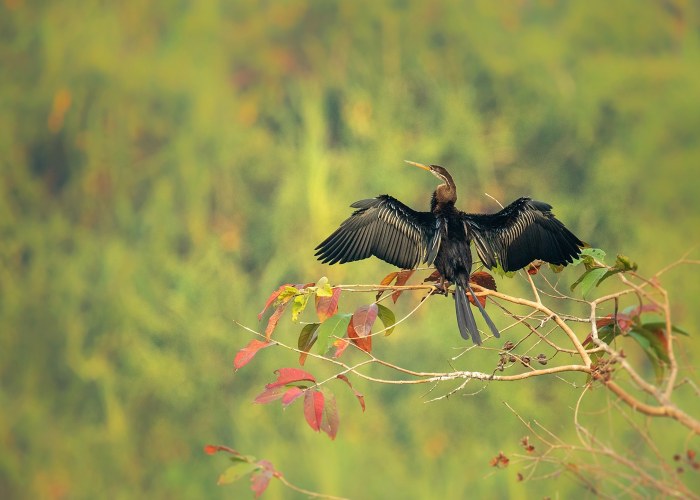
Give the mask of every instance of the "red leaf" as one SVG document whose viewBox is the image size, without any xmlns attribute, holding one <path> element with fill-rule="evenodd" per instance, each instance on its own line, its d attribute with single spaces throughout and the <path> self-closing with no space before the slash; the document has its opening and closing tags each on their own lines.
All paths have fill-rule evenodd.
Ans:
<svg viewBox="0 0 700 500">
<path fill-rule="evenodd" d="M 289 302 L 281 303 L 270 317 L 265 331 L 266 340 L 269 341 L 276 326 L 281 316 L 285 310 Z"/>
<path fill-rule="evenodd" d="M 496 284 L 493 276 L 486 272 L 480 271 L 473 273 L 470 277 L 470 282 L 480 286 L 484 288 L 496 291 Z M 486 296 L 477 296 L 478 299 L 482 307 L 486 307 Z M 472 304 L 474 304 L 474 300 L 471 294 L 467 294 L 467 297 Z"/>
<path fill-rule="evenodd" d="M 351 322 L 356 333 L 361 337 L 365 337 L 371 334 L 372 327 L 377 318 L 378 312 L 378 305 L 373 303 L 368 305 L 360 306 L 354 313 L 352 317 Z"/>
<path fill-rule="evenodd" d="M 267 300 L 263 309 L 258 315 L 258 320 L 260 321 L 264 313 L 271 304 L 275 301 L 282 291 L 284 291 L 287 286 L 293 286 L 290 284 L 285 284 L 280 286 L 277 290 L 273 291 Z"/>
<path fill-rule="evenodd" d="M 275 371 L 279 376 L 275 382 L 265 385 L 268 390 L 276 387 L 280 387 L 288 384 L 305 380 L 306 381 L 316 382 L 315 377 L 309 373 L 303 370 L 295 368 L 281 368 Z"/>
<path fill-rule="evenodd" d="M 332 297 L 320 297 L 316 296 L 316 311 L 320 322 L 324 321 L 338 312 L 338 302 L 342 290 L 339 288 L 332 288 Z"/>
<path fill-rule="evenodd" d="M 275 473 L 275 469 L 269 461 L 261 460 L 256 463 L 262 468 L 257 472 L 253 473 L 251 476 L 251 489 L 254 493 L 255 498 L 259 498 L 269 485 L 269 482 Z"/>
<path fill-rule="evenodd" d="M 325 391 L 325 403 L 323 407 L 323 414 L 321 422 L 320 429 L 328 435 L 332 440 L 335 439 L 339 425 L 339 417 L 335 397 L 332 393 Z"/>
<path fill-rule="evenodd" d="M 323 415 L 323 410 L 325 399 L 323 393 L 317 390 L 306 391 L 304 402 L 304 414 L 307 422 L 314 431 L 320 431 Z"/>
<path fill-rule="evenodd" d="M 634 317 L 639 315 L 645 312 L 656 312 L 662 310 L 659 306 L 655 304 L 645 304 L 640 307 L 637 307 L 629 311 L 629 316 Z"/>
<path fill-rule="evenodd" d="M 249 342 L 247 346 L 240 350 L 236 355 L 234 359 L 234 365 L 235 369 L 239 369 L 246 365 L 255 355 L 259 350 L 268 346 L 271 345 L 269 342 L 265 342 L 254 339 Z"/>
<path fill-rule="evenodd" d="M 530 275 L 536 275 L 539 271 L 540 268 L 542 264 L 540 261 L 539 263 L 535 264 L 530 264 L 527 269 L 527 273 Z"/>
<path fill-rule="evenodd" d="M 609 315 L 604 317 L 597 320 L 596 322 L 596 326 L 598 329 L 611 324 L 613 323 L 612 315 Z"/>
<path fill-rule="evenodd" d="M 486 272 L 482 271 L 474 272 L 470 277 L 470 282 L 478 285 L 484 288 L 496 291 L 497 289 L 495 280 L 492 275 Z"/>
<path fill-rule="evenodd" d="M 363 412 L 365 411 L 365 403 L 364 396 L 355 389 L 350 382 L 347 376 L 343 374 L 340 374 L 336 377 L 341 380 L 342 380 L 347 383 L 350 388 L 352 389 L 362 408 Z"/>
<path fill-rule="evenodd" d="M 479 301 L 482 307 L 486 308 L 486 300 L 485 296 L 476 296 Z M 476 305 L 474 301 L 474 298 L 470 295 L 472 294 L 467 294 L 468 299 L 471 304 Z"/>
<path fill-rule="evenodd" d="M 633 320 L 630 316 L 624 313 L 617 313 L 617 326 L 622 333 L 627 333 L 631 328 L 633 324 Z M 613 313 L 606 316 L 597 320 L 596 323 L 597 328 L 601 328 L 605 326 L 609 325 L 613 323 Z"/>
<path fill-rule="evenodd" d="M 254 402 L 260 404 L 266 404 L 277 400 L 283 397 L 286 390 L 286 387 L 268 387 L 254 399 Z"/>
<path fill-rule="evenodd" d="M 300 397 L 304 392 L 304 390 L 298 387 L 291 387 L 285 392 L 282 398 L 282 405 L 286 407 Z"/>
<path fill-rule="evenodd" d="M 401 286 L 405 285 L 405 284 L 415 271 L 416 270 L 403 270 L 399 272 L 397 276 L 395 286 Z M 403 292 L 402 290 L 397 290 L 392 293 L 392 299 L 394 303 L 395 303 Z"/>
<path fill-rule="evenodd" d="M 431 275 L 424 279 L 423 282 L 436 282 L 440 280 L 441 276 L 439 272 L 440 271 L 435 270 Z"/>
<path fill-rule="evenodd" d="M 349 338 L 361 349 L 367 352 L 371 352 L 372 341 L 371 332 L 372 327 L 377 318 L 378 308 L 376 304 L 372 304 L 359 307 L 354 313 L 348 326 L 347 331 Z"/>
</svg>

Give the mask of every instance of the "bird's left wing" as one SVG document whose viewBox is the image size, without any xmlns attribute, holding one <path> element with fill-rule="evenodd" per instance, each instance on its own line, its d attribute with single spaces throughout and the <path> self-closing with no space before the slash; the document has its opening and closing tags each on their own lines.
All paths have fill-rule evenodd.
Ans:
<svg viewBox="0 0 700 500">
<path fill-rule="evenodd" d="M 316 247 L 316 255 L 324 264 L 344 263 L 364 259 L 373 255 L 395 266 L 406 269 L 414 268 L 422 262 L 430 264 L 434 261 L 439 246 L 440 232 L 438 228 L 439 220 L 430 212 L 416 212 L 391 196 L 383 195 L 378 197 L 355 202 L 351 206 L 357 209 L 338 229 Z"/>
<path fill-rule="evenodd" d="M 580 253 L 580 248 L 585 245 L 551 213 L 552 205 L 527 198 L 520 198 L 495 214 L 461 214 L 467 233 L 471 235 L 478 253 L 485 266 L 490 269 L 498 263 L 507 271 L 515 271 L 538 259 L 557 265 L 564 265 L 573 261 Z"/>
</svg>

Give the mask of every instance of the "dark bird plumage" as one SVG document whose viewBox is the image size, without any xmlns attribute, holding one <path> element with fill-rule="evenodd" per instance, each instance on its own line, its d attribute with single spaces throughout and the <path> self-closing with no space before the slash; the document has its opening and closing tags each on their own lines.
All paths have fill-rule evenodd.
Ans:
<svg viewBox="0 0 700 500">
<path fill-rule="evenodd" d="M 350 205 L 357 210 L 334 232 L 316 247 L 316 255 L 321 262 L 330 264 L 351 262 L 374 256 L 403 269 L 415 268 L 422 263 L 435 266 L 444 279 L 455 284 L 455 300 L 458 325 L 461 334 L 466 340 L 470 336 L 477 345 L 482 341 L 466 295 L 470 294 L 492 332 L 498 338 L 499 332 L 479 302 L 469 284 L 472 265 L 470 245 L 473 240 L 478 255 L 485 267 L 490 269 L 499 263 L 505 271 L 519 270 L 535 260 L 541 260 L 557 265 L 566 265 L 579 255 L 583 243 L 551 214 L 551 205 L 524 197 L 518 199 L 497 213 L 489 214 L 469 214 L 456 209 L 456 187 L 450 174 L 441 166 L 407 162 L 429 171 L 443 181 L 432 195 L 430 212 L 416 212 L 388 194 L 358 201 Z"/>
</svg>

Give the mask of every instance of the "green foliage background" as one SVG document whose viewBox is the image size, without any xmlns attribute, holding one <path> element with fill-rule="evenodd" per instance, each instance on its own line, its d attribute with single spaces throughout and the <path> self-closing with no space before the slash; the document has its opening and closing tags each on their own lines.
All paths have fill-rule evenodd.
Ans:
<svg viewBox="0 0 700 500">
<path fill-rule="evenodd" d="M 308 430 L 297 407 L 286 410 L 250 404 L 277 366 L 294 366 L 295 356 L 270 348 L 235 376 L 231 359 L 250 337 L 232 319 L 256 327 L 256 315 L 270 291 L 282 282 L 305 282 L 327 274 L 333 283 L 375 282 L 392 269 L 379 261 L 327 268 L 314 261 L 312 247 L 349 213 L 354 200 L 388 192 L 417 208 L 425 206 L 435 179 L 402 163 L 403 159 L 446 165 L 456 178 L 463 209 L 496 210 L 484 191 L 505 202 L 525 194 L 553 203 L 559 217 L 592 245 L 630 255 L 648 275 L 698 244 L 700 140 L 700 8 L 692 1 L 555 2 L 346 1 L 120 2 L 5 0 L 0 8 L 0 408 L 0 498 L 209 498 L 248 495 L 246 481 L 222 488 L 214 483 L 225 462 L 202 454 L 203 443 L 221 443 L 272 461 L 292 481 L 310 489 L 359 498 L 458 498 L 473 495 L 520 498 L 581 492 L 566 476 L 540 483 L 517 483 L 514 468 L 492 474 L 487 461 L 501 450 L 514 451 L 525 432 L 503 402 L 571 437 L 570 410 L 576 391 L 554 379 L 490 387 L 475 396 L 424 404 L 425 388 L 408 389 L 355 383 L 368 399 L 364 415 L 345 387 L 337 386 L 342 425 L 336 442 Z M 379 354 L 413 369 L 450 369 L 447 361 L 461 345 L 450 302 L 437 299 L 388 339 L 375 341 Z M 680 270 L 668 275 L 676 321 L 692 332 L 681 361 L 689 368 L 697 358 L 698 274 Z M 667 421 L 660 432 L 669 458 L 683 447 L 685 435 Z M 493 369 L 496 354 L 476 353 L 458 367 Z M 300 327 L 284 321 L 277 334 L 292 343 Z M 273 483 L 266 497 L 291 498 L 294 494 Z M 518 294 L 518 283 L 499 280 L 505 291 Z M 605 422 L 624 435 L 625 422 Z M 577 274 L 569 269 L 561 279 L 570 284 Z M 353 297 L 340 305 L 351 310 Z"/>
</svg>

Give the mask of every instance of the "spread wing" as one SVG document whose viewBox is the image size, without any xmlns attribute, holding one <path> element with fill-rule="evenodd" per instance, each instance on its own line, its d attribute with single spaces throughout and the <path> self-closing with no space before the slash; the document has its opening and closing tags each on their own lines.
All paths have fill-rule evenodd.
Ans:
<svg viewBox="0 0 700 500">
<path fill-rule="evenodd" d="M 438 230 L 439 220 L 430 212 L 416 212 L 391 196 L 383 195 L 378 197 L 355 202 L 351 206 L 357 209 L 338 229 L 316 247 L 316 255 L 324 264 L 344 263 L 364 259 L 373 255 L 395 266 L 406 269 L 414 268 L 422 262 L 430 264 L 434 261 L 439 246 L 440 234 Z"/>
<path fill-rule="evenodd" d="M 580 253 L 580 248 L 585 245 L 551 213 L 552 205 L 527 198 L 520 198 L 495 214 L 461 214 L 468 234 L 472 236 L 477 251 L 484 265 L 490 269 L 499 262 L 506 272 L 520 269 L 537 259 L 557 265 L 565 265 L 572 262 Z"/>
</svg>

